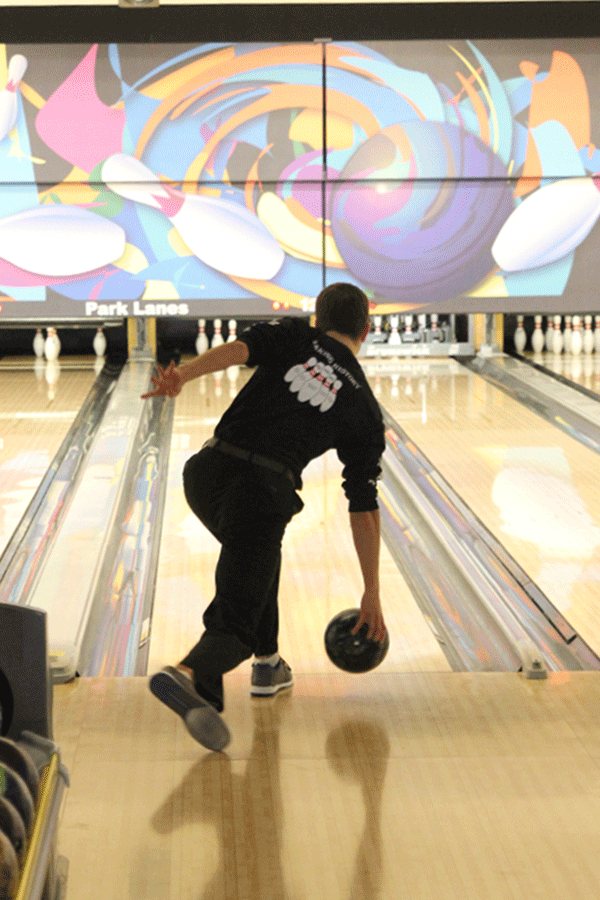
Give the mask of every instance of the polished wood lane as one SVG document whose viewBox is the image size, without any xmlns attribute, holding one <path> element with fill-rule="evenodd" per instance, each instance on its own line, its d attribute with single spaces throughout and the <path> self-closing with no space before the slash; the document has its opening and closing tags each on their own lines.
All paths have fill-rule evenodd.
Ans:
<svg viewBox="0 0 600 900">
<path fill-rule="evenodd" d="M 334 670 L 324 651 L 323 636 L 327 623 L 338 611 L 359 605 L 362 589 L 362 579 L 350 532 L 346 500 L 341 488 L 341 465 L 334 451 L 311 463 L 305 472 L 302 496 L 306 508 L 291 521 L 286 533 L 280 594 L 281 652 L 297 673 L 325 673 Z M 185 460 L 208 439 L 232 395 L 251 376 L 249 370 L 242 369 L 235 379 L 208 377 L 188 384 L 176 400 L 169 480 L 152 624 L 149 663 L 149 671 L 180 660 L 202 631 L 201 616 L 214 594 L 214 575 L 219 545 L 193 515 L 186 504 L 181 485 L 181 473 Z M 383 546 L 381 562 L 382 592 L 386 620 L 392 636 L 390 650 L 381 667 L 385 671 L 449 671 L 449 666 L 389 553 Z M 240 667 L 249 673 L 251 660 Z"/>
<path fill-rule="evenodd" d="M 128 898 L 195 900 L 324 900 L 521 900 L 525 897 L 575 900 L 596 895 L 600 876 L 597 800 L 600 789 L 600 679 L 597 673 L 554 674 L 547 682 L 529 682 L 512 673 L 372 673 L 367 679 L 336 672 L 299 675 L 292 692 L 269 699 L 248 698 L 246 677 L 240 670 L 230 677 L 227 717 L 234 738 L 225 753 L 211 754 L 194 744 L 178 718 L 151 696 L 143 679 L 83 679 L 55 690 L 55 730 L 71 779 L 60 824 L 59 852 L 69 860 L 68 896 L 90 900 L 124 900 Z"/>
<path fill-rule="evenodd" d="M 384 406 L 484 524 L 490 530 L 595 652 L 600 652 L 600 496 L 598 455 L 456 362 L 409 360 L 399 363 L 395 374 L 372 375 L 372 383 Z"/>
<path fill-rule="evenodd" d="M 0 364 L 0 497 L 0 553 L 4 550 L 38 486 L 60 446 L 96 378 L 92 358 L 51 365 L 42 360 L 35 363 L 30 359 L 3 359 Z"/>
</svg>

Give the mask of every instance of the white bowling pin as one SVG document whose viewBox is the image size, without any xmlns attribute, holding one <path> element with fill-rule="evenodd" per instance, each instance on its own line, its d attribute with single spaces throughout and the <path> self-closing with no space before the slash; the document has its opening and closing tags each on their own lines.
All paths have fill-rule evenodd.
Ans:
<svg viewBox="0 0 600 900">
<path fill-rule="evenodd" d="M 582 339 L 582 347 L 584 354 L 592 354 L 594 349 L 594 337 L 591 326 L 592 326 L 592 315 L 585 315 L 584 320 L 584 331 Z"/>
<path fill-rule="evenodd" d="M 42 358 L 44 355 L 44 348 L 45 342 L 41 328 L 36 329 L 36 334 L 33 341 L 33 345 L 34 353 L 37 358 Z"/>
<path fill-rule="evenodd" d="M 412 327 L 413 315 L 405 315 L 405 335 L 409 337 L 412 333 Z"/>
<path fill-rule="evenodd" d="M 206 320 L 202 318 L 198 320 L 198 333 L 195 344 L 196 354 L 200 355 L 206 351 L 209 347 L 209 342 L 205 330 Z"/>
<path fill-rule="evenodd" d="M 563 337 L 561 329 L 561 319 L 560 315 L 554 315 L 554 326 L 551 351 L 556 355 L 560 355 L 563 348 Z"/>
<path fill-rule="evenodd" d="M 564 350 L 566 354 L 571 354 L 572 336 L 572 315 L 565 315 L 565 329 L 563 337 L 564 345 Z"/>
<path fill-rule="evenodd" d="M 59 352 L 58 344 L 55 339 L 56 330 L 52 327 L 47 328 L 47 335 L 44 346 L 44 354 L 48 362 L 53 362 L 58 358 Z"/>
<path fill-rule="evenodd" d="M 388 344 L 393 346 L 401 344 L 401 339 L 399 333 L 399 315 L 391 315 L 390 320 L 391 332 L 388 340 Z"/>
<path fill-rule="evenodd" d="M 238 204 L 217 198 L 180 192 L 164 183 L 138 159 L 120 152 L 108 158 L 102 166 L 102 178 L 108 188 L 123 197 L 162 211 L 170 220 L 187 246 L 202 262 L 223 273 L 236 277 L 265 280 L 271 280 L 277 273 L 284 262 L 284 253 L 275 238 L 254 213 Z"/>
<path fill-rule="evenodd" d="M 554 324 L 553 319 L 549 316 L 547 319 L 547 328 L 545 334 L 545 347 L 546 351 L 551 351 L 553 342 L 554 330 Z"/>
<path fill-rule="evenodd" d="M 535 354 L 541 354 L 545 344 L 544 335 L 541 329 L 542 319 L 542 315 L 536 315 L 534 318 L 535 327 L 532 337 L 532 347 Z"/>
<path fill-rule="evenodd" d="M 523 326 L 524 318 L 523 314 L 522 315 L 517 316 L 517 326 L 514 335 L 514 343 L 516 351 L 521 354 L 525 348 L 527 339 L 526 331 Z"/>
<path fill-rule="evenodd" d="M 571 342 L 571 351 L 572 355 L 576 356 L 580 354 L 582 349 L 582 337 L 580 329 L 580 316 L 573 316 L 572 322 L 573 326 L 573 330 Z"/>
<path fill-rule="evenodd" d="M 106 349 L 107 344 L 105 336 L 101 327 L 99 327 L 93 340 L 93 348 L 97 357 L 104 357 Z"/>
<path fill-rule="evenodd" d="M 27 68 L 27 60 L 21 53 L 13 56 L 10 60 L 8 68 L 8 77 L 6 86 L 0 93 L 0 140 L 3 140 L 16 123 L 18 112 L 18 88 Z"/>
<path fill-rule="evenodd" d="M 322 400 L 319 407 L 321 412 L 325 412 L 331 408 L 336 400 L 337 394 L 342 384 L 341 380 L 336 380 L 332 385 L 328 387 L 327 394 Z"/>
<path fill-rule="evenodd" d="M 227 342 L 233 342 L 237 340 L 237 325 L 235 319 L 230 319 L 228 322 L 229 334 Z"/>
<path fill-rule="evenodd" d="M 298 398 L 300 402 L 304 402 L 308 401 L 320 392 L 323 379 L 322 375 L 324 367 L 322 363 L 317 363 L 310 372 L 310 378 L 305 382 L 298 393 Z"/>
<path fill-rule="evenodd" d="M 221 330 L 222 328 L 222 323 L 221 319 L 214 319 L 214 331 L 213 338 L 211 346 L 214 347 L 222 345 L 224 341 Z"/>
<path fill-rule="evenodd" d="M 600 315 L 596 315 L 595 318 L 594 342 L 595 352 L 600 355 Z"/>
<path fill-rule="evenodd" d="M 584 177 L 562 179 L 541 187 L 529 195 L 516 207 L 502 227 L 492 246 L 491 252 L 496 263 L 503 270 L 509 272 L 525 270 L 544 266 L 565 256 L 576 248 L 588 235 L 600 215 L 600 177 Z"/>
<path fill-rule="evenodd" d="M 55 204 L 46 204 L 0 219 L 0 257 L 18 267 L 34 274 L 56 277 L 68 277 L 93 271 L 117 260 L 124 253 L 126 241 L 123 229 L 109 219 L 79 207 Z"/>
<path fill-rule="evenodd" d="M 310 406 L 319 406 L 325 399 L 329 392 L 329 388 L 333 382 L 334 374 L 332 367 L 323 364 L 319 364 L 319 371 L 317 376 L 311 380 L 317 381 L 317 388 L 309 399 Z"/>
<path fill-rule="evenodd" d="M 311 357 L 306 363 L 293 366 L 284 376 L 284 381 L 291 382 L 290 387 L 290 391 L 294 393 L 298 392 L 300 389 L 310 378 L 309 370 L 317 363 L 317 359 L 315 357 Z"/>
</svg>

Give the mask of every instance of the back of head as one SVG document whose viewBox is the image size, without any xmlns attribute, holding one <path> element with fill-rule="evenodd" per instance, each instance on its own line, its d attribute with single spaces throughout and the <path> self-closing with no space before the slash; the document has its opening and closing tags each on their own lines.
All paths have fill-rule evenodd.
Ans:
<svg viewBox="0 0 600 900">
<path fill-rule="evenodd" d="M 367 296 L 361 289 L 350 283 L 339 282 L 329 285 L 322 290 L 316 299 L 316 327 L 324 332 L 333 331 L 357 339 L 362 335 L 369 321 L 369 302 Z"/>
</svg>

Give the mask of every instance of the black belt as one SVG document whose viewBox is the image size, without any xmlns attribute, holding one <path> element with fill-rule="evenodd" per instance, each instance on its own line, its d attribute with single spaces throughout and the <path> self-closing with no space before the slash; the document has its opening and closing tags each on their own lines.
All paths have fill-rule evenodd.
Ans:
<svg viewBox="0 0 600 900">
<path fill-rule="evenodd" d="M 282 464 L 254 452 L 242 449 L 228 443 L 220 439 L 213 437 L 204 444 L 204 447 L 210 447 L 218 449 L 221 452 L 252 463 L 284 475 L 290 480 L 295 489 L 296 486 L 296 480 L 292 471 Z"/>
</svg>

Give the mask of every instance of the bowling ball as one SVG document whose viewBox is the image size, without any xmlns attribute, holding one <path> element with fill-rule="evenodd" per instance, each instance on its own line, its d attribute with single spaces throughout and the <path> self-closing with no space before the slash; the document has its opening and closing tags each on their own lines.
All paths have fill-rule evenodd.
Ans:
<svg viewBox="0 0 600 900">
<path fill-rule="evenodd" d="M 338 252 L 350 272 L 361 284 L 379 296 L 399 302 L 419 305 L 450 300 L 470 291 L 492 274 L 497 267 L 490 250 L 500 229 L 513 210 L 512 188 L 505 165 L 490 146 L 469 131 L 452 123 L 414 120 L 392 125 L 360 144 L 344 166 L 332 190 L 330 216 L 332 232 Z"/>
<path fill-rule="evenodd" d="M 10 841 L 15 851 L 20 866 L 23 866 L 27 837 L 24 823 L 16 808 L 4 797 L 0 797 L 0 832 L 6 835 Z"/>
<path fill-rule="evenodd" d="M 34 801 L 26 784 L 20 776 L 11 768 L 5 764 L 0 763 L 0 797 L 4 797 L 15 806 L 24 822 L 28 836 L 30 834 L 34 820 Z"/>
<path fill-rule="evenodd" d="M 39 785 L 39 776 L 38 771 L 29 753 L 13 741 L 3 736 L 0 740 L 0 764 L 3 763 L 7 765 L 11 768 L 25 781 L 34 801 L 37 800 Z"/>
<path fill-rule="evenodd" d="M 354 673 L 361 673 L 369 671 L 378 666 L 386 656 L 389 646 L 389 636 L 387 632 L 382 643 L 367 638 L 368 627 L 365 622 L 356 634 L 352 634 L 352 630 L 355 626 L 360 616 L 360 609 L 348 609 L 335 616 L 329 623 L 325 632 L 325 646 L 327 654 L 332 662 L 340 669 Z"/>
<path fill-rule="evenodd" d="M 0 832 L 0 900 L 13 900 L 17 892 L 19 879 L 19 870 L 17 858 L 14 850 L 8 838 L 4 834 Z"/>
</svg>

